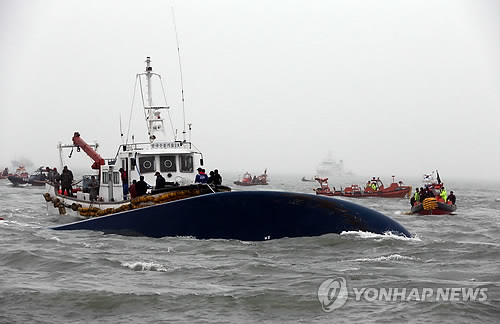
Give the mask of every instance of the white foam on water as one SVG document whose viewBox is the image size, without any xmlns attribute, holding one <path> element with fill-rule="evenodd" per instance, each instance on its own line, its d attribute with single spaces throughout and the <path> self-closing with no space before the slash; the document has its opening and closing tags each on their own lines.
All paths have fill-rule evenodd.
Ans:
<svg viewBox="0 0 500 324">
<path fill-rule="evenodd" d="M 397 233 L 390 232 L 386 232 L 383 234 L 378 234 L 370 232 L 358 231 L 345 231 L 340 234 L 342 236 L 353 236 L 358 237 L 364 239 L 389 239 L 407 241 L 412 241 L 419 242 L 423 241 L 417 236 L 419 235 L 415 235 L 412 237 L 408 237 L 396 234 Z"/>
<path fill-rule="evenodd" d="M 131 263 L 122 263 L 121 265 L 135 271 L 152 271 L 167 272 L 168 270 L 166 267 L 160 264 L 152 262 L 135 262 Z"/>
<path fill-rule="evenodd" d="M 382 256 L 374 258 L 363 258 L 351 260 L 351 261 L 358 262 L 375 262 L 394 261 L 400 261 L 404 260 L 415 261 L 421 261 L 421 259 L 415 257 L 407 256 L 403 256 L 399 254 L 393 254 L 386 256 Z"/>
</svg>

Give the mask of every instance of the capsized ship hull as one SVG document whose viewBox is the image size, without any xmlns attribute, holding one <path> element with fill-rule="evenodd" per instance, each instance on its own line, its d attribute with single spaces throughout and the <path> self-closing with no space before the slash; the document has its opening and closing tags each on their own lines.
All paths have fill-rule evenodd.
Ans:
<svg viewBox="0 0 500 324">
<path fill-rule="evenodd" d="M 382 234 L 390 231 L 408 237 L 412 235 L 398 222 L 374 210 L 345 201 L 327 197 L 296 193 L 269 191 L 244 191 L 242 192 L 228 192 L 205 195 L 99 217 L 59 226 L 52 228 L 56 230 L 90 230 L 116 234 L 156 237 L 173 236 L 189 236 L 199 239 L 234 239 L 246 241 L 259 241 L 289 237 L 317 236 L 330 233 L 341 233 L 345 231 L 364 231 Z"/>
</svg>

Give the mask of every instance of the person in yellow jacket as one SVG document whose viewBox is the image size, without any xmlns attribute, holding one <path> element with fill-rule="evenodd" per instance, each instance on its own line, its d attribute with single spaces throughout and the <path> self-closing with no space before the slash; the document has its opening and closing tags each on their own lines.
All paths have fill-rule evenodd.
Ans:
<svg viewBox="0 0 500 324">
<path fill-rule="evenodd" d="M 443 186 L 440 191 L 440 196 L 446 203 L 447 199 L 447 192 L 444 186 Z"/>
</svg>

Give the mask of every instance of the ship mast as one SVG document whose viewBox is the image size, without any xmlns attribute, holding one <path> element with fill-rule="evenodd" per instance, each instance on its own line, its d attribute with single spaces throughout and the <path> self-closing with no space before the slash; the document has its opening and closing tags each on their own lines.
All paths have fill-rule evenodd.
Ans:
<svg viewBox="0 0 500 324">
<path fill-rule="evenodd" d="M 146 77 L 146 89 L 147 99 L 144 108 L 147 112 L 147 125 L 148 129 L 149 139 L 152 144 L 157 139 L 165 141 L 166 137 L 164 125 L 164 120 L 161 116 L 161 109 L 168 109 L 168 106 L 153 106 L 153 97 L 152 80 L 153 76 L 157 76 L 161 81 L 161 76 L 153 72 L 153 69 L 151 65 L 151 61 L 150 57 L 147 57 L 145 63 L 146 61 L 146 69 L 145 73 L 140 73 Z M 161 138 L 157 138 L 160 133 L 162 136 Z"/>
</svg>

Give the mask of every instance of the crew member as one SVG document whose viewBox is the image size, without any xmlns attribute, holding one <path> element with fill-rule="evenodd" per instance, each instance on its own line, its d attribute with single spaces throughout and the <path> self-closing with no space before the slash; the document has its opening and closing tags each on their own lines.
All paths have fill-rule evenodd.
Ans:
<svg viewBox="0 0 500 324">
<path fill-rule="evenodd" d="M 97 198 L 99 190 L 99 184 L 94 175 L 92 175 L 89 183 L 89 187 L 90 191 L 89 198 L 92 202 L 93 201 L 97 200 Z"/>
<path fill-rule="evenodd" d="M 208 179 L 208 177 L 205 173 L 205 170 L 200 167 L 197 169 L 198 173 L 195 178 L 195 183 L 207 183 Z"/>
<path fill-rule="evenodd" d="M 165 187 L 166 181 L 164 177 L 159 173 L 161 172 L 156 172 L 155 175 L 157 177 L 156 180 L 155 189 L 160 189 Z"/>
<path fill-rule="evenodd" d="M 440 191 L 440 196 L 443 200 L 444 201 L 446 202 L 447 200 L 447 192 L 444 186 L 443 186 Z"/>
<path fill-rule="evenodd" d="M 451 201 L 452 204 L 455 205 L 456 199 L 455 195 L 454 195 L 453 191 L 450 191 L 450 193 L 447 198 L 447 201 Z"/>
<path fill-rule="evenodd" d="M 64 166 L 61 176 L 61 180 L 62 194 L 65 195 L 72 196 L 73 192 L 72 189 L 73 175 L 71 170 L 69 170 L 67 166 Z"/>
<path fill-rule="evenodd" d="M 140 176 L 140 180 L 136 183 L 135 189 L 136 187 L 137 196 L 141 196 L 146 194 L 148 186 L 148 185 L 144 180 L 144 176 Z"/>
<path fill-rule="evenodd" d="M 137 197 L 136 183 L 138 182 L 135 180 L 133 180 L 132 183 L 129 188 L 129 192 L 132 200 L 133 199 Z"/>
<path fill-rule="evenodd" d="M 126 171 L 122 168 L 120 168 L 119 171 L 121 175 L 122 186 L 123 192 L 123 200 L 127 200 L 128 188 L 128 178 L 127 171 Z"/>
<path fill-rule="evenodd" d="M 221 185 L 222 183 L 222 178 L 218 171 L 218 169 L 216 169 L 214 170 L 213 183 L 216 185 Z"/>
</svg>

